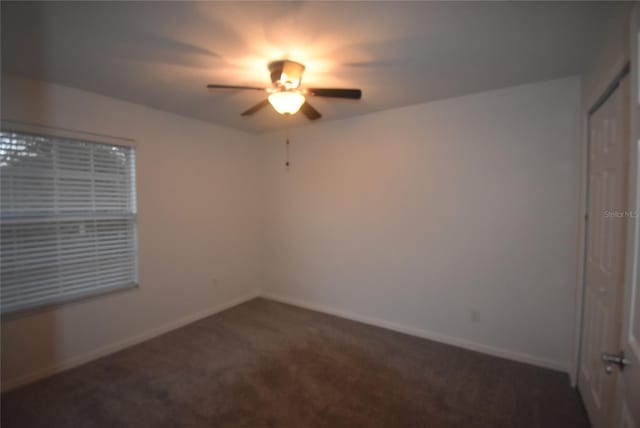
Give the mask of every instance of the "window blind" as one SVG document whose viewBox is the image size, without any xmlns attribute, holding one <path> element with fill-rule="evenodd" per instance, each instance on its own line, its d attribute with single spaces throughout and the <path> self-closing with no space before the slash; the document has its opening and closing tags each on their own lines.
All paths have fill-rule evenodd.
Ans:
<svg viewBox="0 0 640 428">
<path fill-rule="evenodd" d="M 2 314 L 75 299 L 112 290 L 135 286 L 138 280 L 137 261 L 135 171 L 135 148 L 19 132 L 0 131 L 0 212 L 1 216 L 0 257 L 0 305 Z"/>
</svg>

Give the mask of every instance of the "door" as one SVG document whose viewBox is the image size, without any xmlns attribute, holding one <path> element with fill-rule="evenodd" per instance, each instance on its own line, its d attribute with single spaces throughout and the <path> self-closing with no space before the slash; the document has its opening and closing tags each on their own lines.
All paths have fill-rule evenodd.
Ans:
<svg viewBox="0 0 640 428">
<path fill-rule="evenodd" d="M 602 362 L 602 353 L 619 351 L 620 342 L 622 305 L 624 289 L 626 246 L 626 220 L 623 213 L 627 212 L 628 144 L 628 129 L 626 120 L 628 85 L 628 77 L 622 79 L 610 95 L 589 117 L 589 181 L 585 285 L 584 294 L 583 340 L 578 385 L 593 428 L 610 428 L 615 405 L 618 371 Z"/>
<path fill-rule="evenodd" d="M 640 6 L 636 5 L 632 13 L 630 34 L 631 62 L 630 120 L 631 124 L 630 169 L 629 216 L 629 243 L 627 247 L 627 262 L 625 295 L 623 308 L 621 348 L 627 361 L 625 366 L 615 368 L 619 371 L 619 383 L 616 399 L 616 420 L 613 426 L 623 428 L 640 428 L 640 243 L 640 68 L 638 63 L 640 55 Z"/>
</svg>

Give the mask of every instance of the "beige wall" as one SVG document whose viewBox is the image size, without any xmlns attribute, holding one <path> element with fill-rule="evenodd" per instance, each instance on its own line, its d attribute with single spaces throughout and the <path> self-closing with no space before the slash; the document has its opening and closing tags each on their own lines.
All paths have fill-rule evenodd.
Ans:
<svg viewBox="0 0 640 428">
<path fill-rule="evenodd" d="M 275 297 L 486 352 L 560 369 L 568 368 L 572 336 L 576 268 L 580 115 L 580 79 L 574 77 L 514 87 L 387 111 L 346 120 L 315 124 L 291 131 L 291 169 L 284 169 L 284 133 L 269 134 L 265 146 L 266 178 L 271 191 L 265 203 L 267 229 L 264 291 Z"/>
<path fill-rule="evenodd" d="M 255 294 L 260 284 L 259 259 L 259 215 L 257 179 L 258 163 L 255 136 L 234 131 L 125 102 L 73 89 L 2 75 L 2 118 L 132 138 L 137 142 L 137 168 L 140 287 L 9 319 L 2 322 L 2 381 L 5 388 L 119 348 Z"/>
</svg>

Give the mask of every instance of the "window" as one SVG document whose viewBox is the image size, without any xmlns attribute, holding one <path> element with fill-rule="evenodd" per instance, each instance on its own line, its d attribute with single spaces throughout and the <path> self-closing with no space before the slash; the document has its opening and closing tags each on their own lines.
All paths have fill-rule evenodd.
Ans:
<svg viewBox="0 0 640 428">
<path fill-rule="evenodd" d="M 70 300 L 137 285 L 136 195 L 135 190 L 135 149 L 131 147 L 2 130 L 0 134 L 0 202 L 1 224 L 0 249 L 0 297 L 2 314 Z"/>
</svg>

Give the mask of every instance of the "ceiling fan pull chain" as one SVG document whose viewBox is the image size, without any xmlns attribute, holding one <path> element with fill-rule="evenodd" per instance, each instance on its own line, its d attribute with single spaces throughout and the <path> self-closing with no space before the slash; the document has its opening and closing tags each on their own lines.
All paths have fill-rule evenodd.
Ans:
<svg viewBox="0 0 640 428">
<path fill-rule="evenodd" d="M 290 165 L 289 156 L 290 147 L 289 132 L 289 128 L 287 128 L 287 134 L 285 148 L 286 161 L 285 164 L 288 170 Z"/>
</svg>

